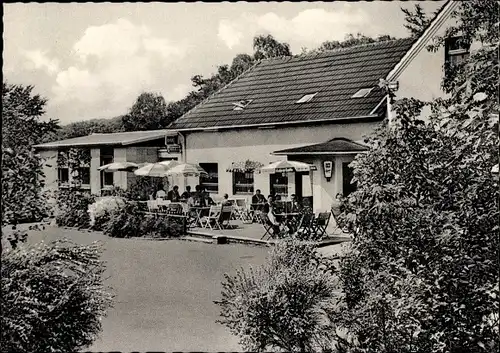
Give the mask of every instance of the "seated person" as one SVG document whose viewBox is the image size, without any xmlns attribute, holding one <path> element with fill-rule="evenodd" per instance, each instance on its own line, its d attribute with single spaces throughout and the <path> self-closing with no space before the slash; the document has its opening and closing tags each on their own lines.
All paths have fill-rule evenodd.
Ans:
<svg viewBox="0 0 500 353">
<path fill-rule="evenodd" d="M 260 189 L 257 189 L 255 195 L 252 196 L 252 204 L 262 204 L 266 202 L 266 198 L 262 195 Z"/>
<path fill-rule="evenodd" d="M 179 202 L 180 198 L 180 196 L 178 190 L 179 189 L 177 185 L 176 184 L 173 188 L 173 190 L 170 190 L 167 195 L 167 200 L 169 200 L 172 202 Z"/>
<path fill-rule="evenodd" d="M 302 206 L 299 202 L 296 195 L 294 194 L 292 194 L 291 197 L 291 212 L 296 213 L 301 211 L 302 207 Z"/>
<path fill-rule="evenodd" d="M 165 198 L 166 195 L 163 184 L 161 183 L 159 183 L 153 195 L 154 200 L 155 199 L 159 198 L 161 199 Z"/>
<path fill-rule="evenodd" d="M 269 194 L 268 201 L 264 206 L 264 212 L 267 216 L 267 218 L 269 222 L 272 226 L 273 230 L 276 235 L 280 233 L 280 224 L 277 220 L 274 214 L 274 208 L 273 197 Z"/>
<path fill-rule="evenodd" d="M 232 205 L 232 202 L 228 199 L 228 195 L 229 194 L 225 193 L 222 201 L 222 205 L 224 206 L 228 206 Z"/>
<path fill-rule="evenodd" d="M 196 184 L 195 188 L 195 192 L 192 196 L 194 203 L 195 206 L 203 207 L 206 206 L 206 201 L 203 194 L 200 186 Z"/>
<path fill-rule="evenodd" d="M 181 199 L 186 200 L 188 200 L 192 195 L 191 191 L 191 187 L 189 186 L 190 185 L 186 186 L 186 192 L 185 190 L 181 196 Z"/>
</svg>

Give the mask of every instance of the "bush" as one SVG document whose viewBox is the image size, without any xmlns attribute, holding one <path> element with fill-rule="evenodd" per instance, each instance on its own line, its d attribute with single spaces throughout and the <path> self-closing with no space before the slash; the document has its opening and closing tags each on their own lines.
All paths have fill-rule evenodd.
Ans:
<svg viewBox="0 0 500 353">
<path fill-rule="evenodd" d="M 256 271 L 252 270 L 248 271 L 238 270 L 235 276 L 226 275 L 223 283 L 222 300 L 215 302 L 220 306 L 223 319 L 216 321 L 228 327 L 232 333 L 240 337 L 240 343 L 247 351 L 263 351 L 277 349 L 288 351 L 328 351 L 332 346 L 333 333 L 330 318 L 333 308 L 336 284 L 331 273 L 334 269 L 332 261 L 322 257 L 315 251 L 315 247 L 295 240 L 285 240 L 276 245 L 270 253 L 267 263 Z"/>
<path fill-rule="evenodd" d="M 1 283 L 2 294 L 0 302 L 2 312 L 1 321 L 1 339 L 2 351 L 44 352 L 53 351 L 67 352 L 77 351 L 90 345 L 96 338 L 101 329 L 101 320 L 112 303 L 112 296 L 103 285 L 102 280 L 104 265 L 100 260 L 101 248 L 96 244 L 81 246 L 64 241 L 58 241 L 47 245 L 43 243 L 35 247 L 19 247 L 15 250 L 2 252 Z"/>
<path fill-rule="evenodd" d="M 456 109 L 446 129 L 442 129 L 445 118 L 437 116 L 426 123 L 418 119 L 419 103 L 414 101 L 401 101 L 396 104 L 398 115 L 390 129 L 381 130 L 374 138 L 369 152 L 356 158 L 354 165 L 358 188 L 345 203 L 345 219 L 356 236 L 353 242 L 353 251 L 341 264 L 341 280 L 345 293 L 345 299 L 340 307 L 336 322 L 349 331 L 354 339 L 349 345 L 352 352 L 492 352 L 498 350 L 498 248 L 499 191 L 497 182 L 490 172 L 492 166 L 498 163 L 498 118 L 491 117 L 488 112 L 470 117 L 471 110 Z"/>
<path fill-rule="evenodd" d="M 77 190 L 58 190 L 57 195 L 56 224 L 60 226 L 76 227 L 86 229 L 90 227 L 89 207 L 95 200 L 94 196 L 85 192 Z"/>
<path fill-rule="evenodd" d="M 111 211 L 109 220 L 103 228 L 105 234 L 111 237 L 125 238 L 150 236 L 153 237 L 177 237 L 183 235 L 183 225 L 178 221 L 173 218 L 160 217 L 150 214 L 141 213 L 138 205 L 134 203 L 126 203 L 125 207 L 115 209 Z"/>
<path fill-rule="evenodd" d="M 110 220 L 110 215 L 112 211 L 125 207 L 125 201 L 122 197 L 114 196 L 107 197 L 103 197 L 99 199 L 95 202 L 89 206 L 90 227 L 95 230 L 103 230 L 104 225 Z"/>
</svg>

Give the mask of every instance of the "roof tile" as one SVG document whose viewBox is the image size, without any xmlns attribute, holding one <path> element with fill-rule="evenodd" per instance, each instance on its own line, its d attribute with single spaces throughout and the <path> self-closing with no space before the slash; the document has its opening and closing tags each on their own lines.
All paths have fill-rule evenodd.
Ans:
<svg viewBox="0 0 500 353">
<path fill-rule="evenodd" d="M 312 122 L 325 119 L 338 119 L 367 116 L 380 102 L 385 94 L 377 85 L 380 78 L 385 78 L 410 48 L 415 39 L 407 38 L 302 56 L 270 59 L 262 61 L 223 89 L 174 122 L 170 127 L 174 129 L 183 129 L 256 125 L 303 121 Z M 359 88 L 376 87 L 366 98 L 350 98 Z M 242 111 L 234 111 L 232 103 L 244 99 L 254 100 Z M 306 94 L 318 93 L 310 102 L 299 104 L 294 103 Z"/>
</svg>

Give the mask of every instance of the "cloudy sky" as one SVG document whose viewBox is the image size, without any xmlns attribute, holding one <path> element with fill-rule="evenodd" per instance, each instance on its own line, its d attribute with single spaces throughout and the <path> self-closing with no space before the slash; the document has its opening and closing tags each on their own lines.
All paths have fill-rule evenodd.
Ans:
<svg viewBox="0 0 500 353">
<path fill-rule="evenodd" d="M 289 42 L 294 53 L 300 53 L 302 47 L 315 48 L 326 40 L 341 40 L 349 33 L 361 33 L 372 36 L 387 34 L 397 37 L 408 36 L 400 7 L 411 7 L 419 1 L 393 2 L 375 2 L 325 2 L 281 3 L 273 2 L 251 3 L 180 3 L 66 4 L 52 3 L 4 4 L 3 69 L 4 79 L 11 83 L 35 85 L 35 91 L 49 99 L 46 117 L 58 118 L 63 124 L 80 120 L 111 117 L 126 113 L 139 94 L 144 91 L 160 92 L 168 101 L 180 99 L 192 89 L 190 77 L 196 74 L 208 75 L 216 70 L 217 65 L 228 64 L 237 53 L 252 53 L 252 39 L 254 35 L 271 33 L 277 40 Z M 432 2 L 421 3 L 428 14 L 443 6 L 443 1 Z"/>
</svg>

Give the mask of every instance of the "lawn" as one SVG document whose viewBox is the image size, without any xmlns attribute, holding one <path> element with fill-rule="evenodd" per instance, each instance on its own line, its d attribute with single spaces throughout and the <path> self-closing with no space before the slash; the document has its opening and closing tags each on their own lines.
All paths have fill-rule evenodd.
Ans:
<svg viewBox="0 0 500 353">
<path fill-rule="evenodd" d="M 221 288 L 221 281 L 225 272 L 233 272 L 236 267 L 262 264 L 268 252 L 268 248 L 243 245 L 216 245 L 176 240 L 164 241 L 154 241 L 130 239 L 113 239 L 94 232 L 84 232 L 50 227 L 41 232 L 30 232 L 29 242 L 48 241 L 66 236 L 77 243 L 86 244 L 98 239 L 103 242 L 105 250 L 103 256 L 107 263 L 107 283 L 113 288 L 116 295 L 115 304 L 103 322 L 103 331 L 100 338 L 87 350 L 94 351 L 241 351 L 237 338 L 231 335 L 224 326 L 214 323 L 219 316 L 219 308 L 212 302 L 220 298 Z"/>
</svg>

